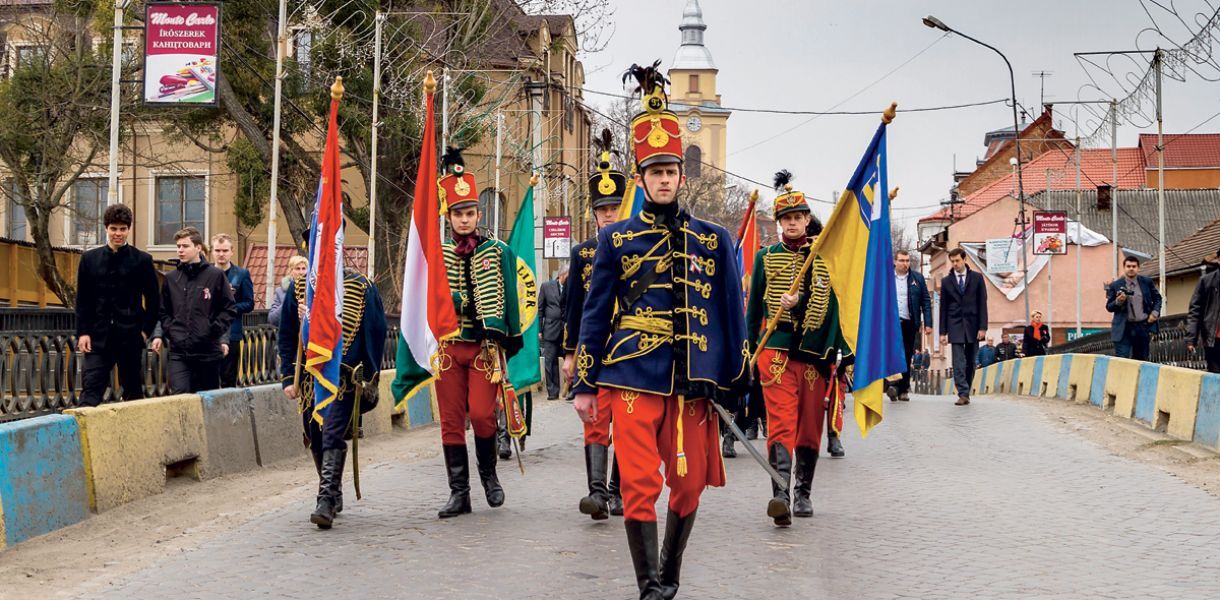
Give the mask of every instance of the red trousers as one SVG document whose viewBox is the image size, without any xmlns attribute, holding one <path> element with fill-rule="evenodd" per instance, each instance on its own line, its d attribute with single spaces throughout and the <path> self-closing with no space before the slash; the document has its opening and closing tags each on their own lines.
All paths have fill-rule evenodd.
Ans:
<svg viewBox="0 0 1220 600">
<path fill-rule="evenodd" d="M 764 349 L 760 354 L 758 364 L 767 415 L 767 437 L 768 447 L 778 442 L 791 453 L 797 446 L 819 449 L 826 420 L 828 382 L 812 365 L 789 359 L 788 353 L 782 350 Z"/>
<path fill-rule="evenodd" d="M 596 404 L 597 408 L 596 417 L 592 423 L 584 422 L 584 445 L 595 444 L 610 446 L 610 428 L 613 399 L 618 397 L 610 388 L 599 388 Z"/>
<path fill-rule="evenodd" d="M 724 467 L 719 449 L 719 421 L 712 408 L 702 399 L 686 401 L 679 418 L 679 398 L 604 387 L 599 395 L 606 394 L 612 406 L 616 452 L 620 473 L 625 519 L 639 521 L 656 521 L 655 505 L 664 484 L 670 488 L 669 509 L 680 517 L 688 516 L 697 509 L 702 491 L 707 486 L 723 486 L 725 482 Z M 681 444 L 685 459 L 686 473 L 679 476 L 679 439 L 677 425 L 680 417 L 683 428 Z M 664 477 L 661 472 L 662 462 L 665 466 Z"/>
<path fill-rule="evenodd" d="M 490 366 L 483 364 L 481 344 L 473 342 L 451 342 L 444 346 L 440 355 L 440 374 L 435 384 L 443 445 L 466 445 L 466 422 L 468 417 L 476 437 L 485 438 L 496 436 L 497 427 L 497 406 L 499 386 L 490 381 Z"/>
</svg>

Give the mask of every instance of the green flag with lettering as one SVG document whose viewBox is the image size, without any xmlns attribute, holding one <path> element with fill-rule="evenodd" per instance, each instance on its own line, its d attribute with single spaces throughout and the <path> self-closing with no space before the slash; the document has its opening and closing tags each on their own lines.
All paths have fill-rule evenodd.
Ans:
<svg viewBox="0 0 1220 600">
<path fill-rule="evenodd" d="M 517 293 L 523 344 L 522 349 L 508 361 L 509 380 L 515 389 L 523 391 L 541 381 L 538 314 L 539 310 L 539 299 L 535 260 L 534 191 L 532 185 L 528 190 L 516 218 L 507 243 L 517 259 Z"/>
</svg>

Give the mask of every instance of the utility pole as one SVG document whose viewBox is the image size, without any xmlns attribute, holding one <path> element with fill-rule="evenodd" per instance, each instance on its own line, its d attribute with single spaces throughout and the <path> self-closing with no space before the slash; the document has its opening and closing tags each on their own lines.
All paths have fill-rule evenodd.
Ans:
<svg viewBox="0 0 1220 600">
<path fill-rule="evenodd" d="M 108 206 L 119 202 L 118 166 L 121 88 L 121 70 L 123 27 L 123 21 L 124 13 L 131 0 L 120 0 L 114 4 L 111 92 L 110 105 L 110 118 L 109 161 L 107 201 Z"/>
<path fill-rule="evenodd" d="M 384 22 L 387 16 L 383 13 L 377 12 L 375 18 L 375 44 L 373 97 L 371 135 L 371 159 L 369 189 L 369 235 L 367 251 L 368 255 L 368 280 L 375 282 L 376 256 L 376 215 L 378 172 L 379 105 L 381 90 L 382 35 Z"/>
<path fill-rule="evenodd" d="M 504 119 L 503 113 L 497 109 L 496 118 L 496 128 L 495 165 L 494 186 L 496 195 L 493 199 L 493 223 L 494 237 L 499 238 L 501 216 L 500 212 L 501 180 L 502 142 L 503 137 Z"/>
<path fill-rule="evenodd" d="M 1164 182 L 1164 150 L 1163 127 L 1163 98 L 1162 94 L 1163 80 L 1163 51 L 1158 47 L 1154 53 L 1153 63 L 1155 74 L 1157 137 L 1158 177 L 1158 219 L 1159 289 L 1166 307 L 1168 303 L 1166 284 L 1166 262 Z"/>
<path fill-rule="evenodd" d="M 266 307 L 270 307 L 274 300 L 275 278 L 275 262 L 277 239 L 277 215 L 280 162 L 282 95 L 284 72 L 284 61 L 287 43 L 287 0 L 278 0 L 278 25 L 276 59 L 276 71 L 274 88 L 272 157 L 268 222 L 266 285 L 264 298 Z"/>
<path fill-rule="evenodd" d="M 448 147 L 449 141 L 449 113 L 448 109 L 449 87 L 450 80 L 448 67 L 442 67 L 442 148 Z"/>
<path fill-rule="evenodd" d="M 1076 236 L 1076 332 L 1078 340 L 1082 333 L 1082 256 L 1083 252 L 1082 237 L 1082 192 L 1081 188 L 1082 168 L 1081 164 L 1082 154 L 1079 135 L 1077 135 L 1075 152 L 1076 172 L 1076 197 L 1077 203 Z"/>
<path fill-rule="evenodd" d="M 1119 271 L 1120 259 L 1119 243 L 1117 239 L 1118 231 L 1118 220 L 1117 215 L 1119 207 L 1118 194 L 1119 183 L 1118 178 L 1117 133 L 1117 99 L 1112 99 L 1110 103 L 1112 149 L 1111 147 L 1112 168 L 1111 208 L 1112 218 L 1112 234 L 1113 266 L 1112 279 L 1117 279 Z"/>
<path fill-rule="evenodd" d="M 532 165 L 531 171 L 539 175 L 539 182 L 535 189 L 534 203 L 535 247 L 535 263 L 539 272 L 536 274 L 539 281 L 544 281 L 550 279 L 550 272 L 549 263 L 542 258 L 541 253 L 542 244 L 541 215 L 545 215 L 547 192 L 548 188 L 546 174 L 540 171 L 545 163 L 543 152 L 543 94 L 550 92 L 546 83 L 535 83 L 531 82 L 526 84 L 531 100 L 531 122 Z"/>
</svg>

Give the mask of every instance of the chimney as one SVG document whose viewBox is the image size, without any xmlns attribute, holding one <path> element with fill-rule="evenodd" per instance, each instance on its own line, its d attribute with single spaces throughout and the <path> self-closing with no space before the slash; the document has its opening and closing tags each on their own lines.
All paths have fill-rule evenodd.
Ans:
<svg viewBox="0 0 1220 600">
<path fill-rule="evenodd" d="M 1096 207 L 1098 210 L 1105 211 L 1111 210 L 1111 199 L 1112 187 L 1109 185 L 1098 185 L 1096 192 Z"/>
</svg>

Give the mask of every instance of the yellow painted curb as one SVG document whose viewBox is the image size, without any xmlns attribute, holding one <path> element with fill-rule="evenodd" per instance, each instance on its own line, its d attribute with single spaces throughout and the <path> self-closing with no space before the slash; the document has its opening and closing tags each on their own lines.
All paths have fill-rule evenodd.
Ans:
<svg viewBox="0 0 1220 600">
<path fill-rule="evenodd" d="M 1090 398 L 1094 367 L 1096 360 L 1096 355 L 1086 354 L 1073 354 L 1069 374 L 1068 398 L 1063 399 L 1082 404 L 1090 403 Z"/>
<path fill-rule="evenodd" d="M 1043 357 L 1042 376 L 1041 389 L 1039 395 L 1045 397 L 1056 397 L 1057 393 L 1063 356 L 1061 355 L 1049 355 Z"/>
<path fill-rule="evenodd" d="M 1109 359 L 1102 409 L 1112 406 L 1115 415 L 1126 418 L 1132 418 L 1138 392 L 1139 374 L 1142 361 L 1114 357 Z"/>
<path fill-rule="evenodd" d="M 1018 376 L 1017 389 L 1013 393 L 1030 396 L 1037 395 L 1038 390 L 1032 390 L 1033 380 L 1037 357 L 1026 357 L 1021 360 L 1020 369 Z"/>
<path fill-rule="evenodd" d="M 82 447 L 91 507 L 95 512 L 102 512 L 134 500 L 164 492 L 167 476 L 188 476 L 197 480 L 206 468 L 207 452 L 201 399 L 198 395 L 189 394 L 110 404 L 97 407 L 72 409 L 64 412 L 77 419 L 82 434 Z M 172 465 L 174 472 L 167 472 Z"/>
<path fill-rule="evenodd" d="M 6 538 L 7 540 L 3 503 L 3 499 L 0 497 L 0 552 L 6 547 Z"/>
<path fill-rule="evenodd" d="M 1197 413 L 1204 372 L 1177 367 L 1160 366 L 1156 399 L 1156 412 L 1152 425 L 1159 430 L 1163 426 L 1167 434 L 1175 438 L 1189 441 L 1193 439 Z M 1162 419 L 1161 413 L 1167 415 L 1167 422 Z"/>
</svg>

